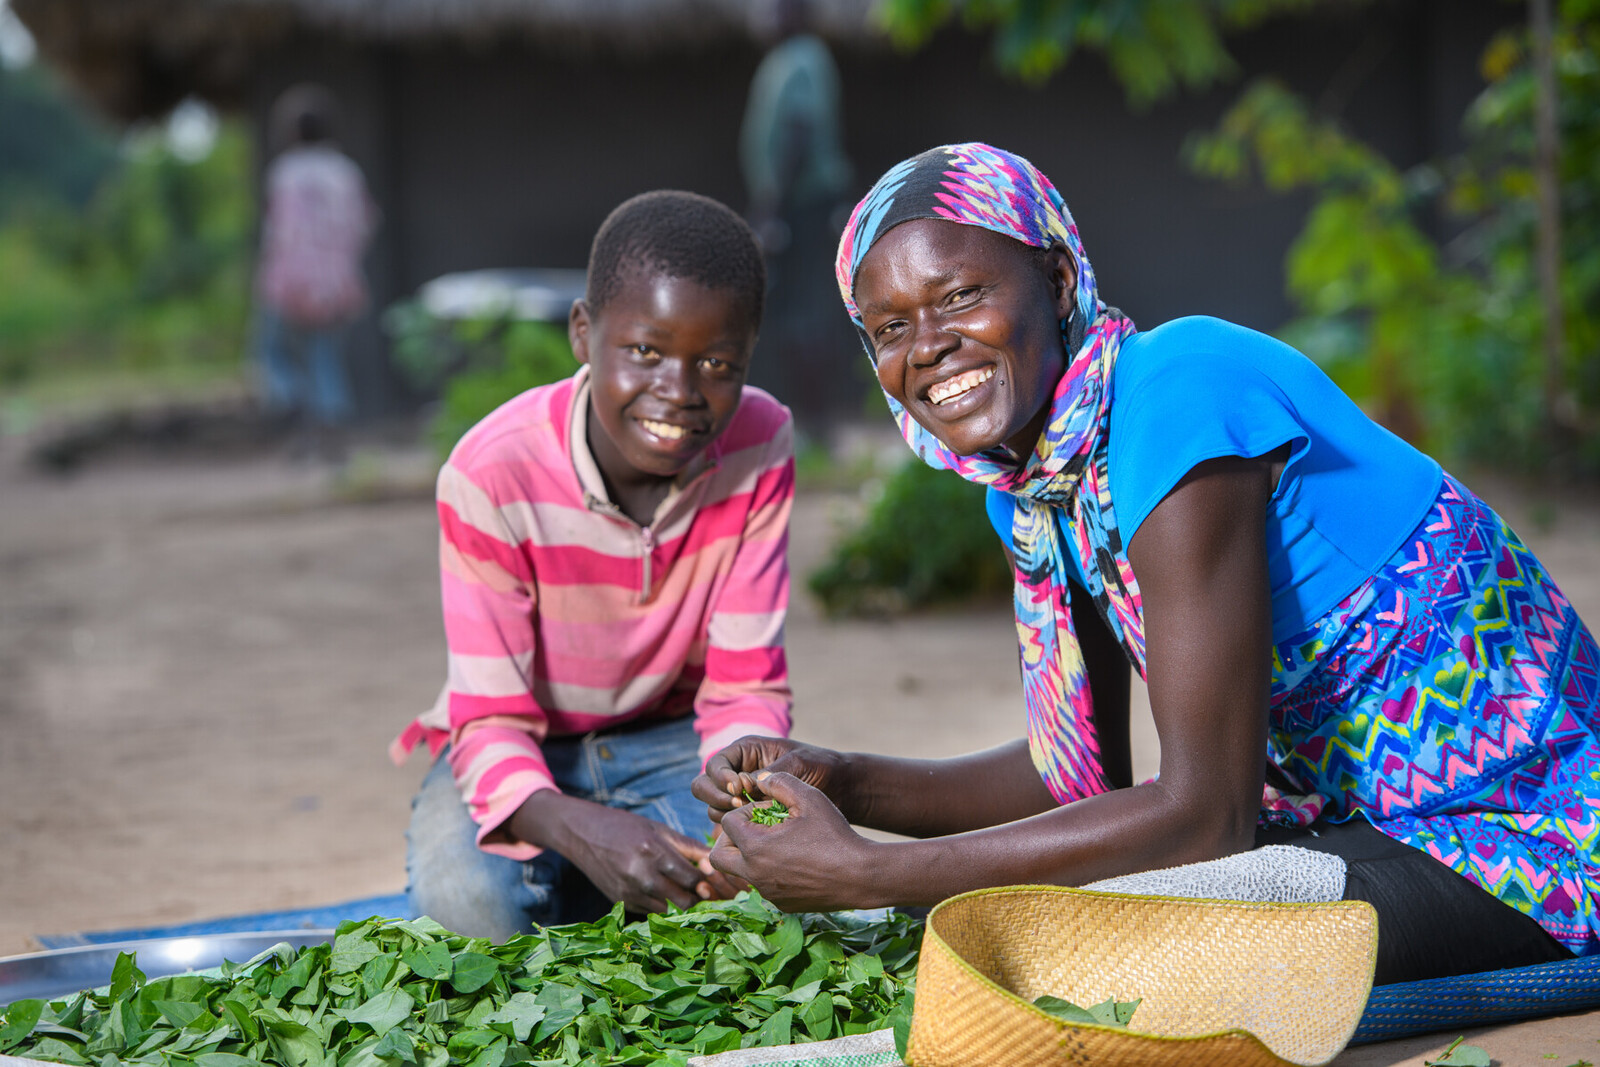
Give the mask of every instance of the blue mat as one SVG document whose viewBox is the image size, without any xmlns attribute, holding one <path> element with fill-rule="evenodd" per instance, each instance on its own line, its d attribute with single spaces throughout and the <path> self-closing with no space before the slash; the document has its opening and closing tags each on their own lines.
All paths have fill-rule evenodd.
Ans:
<svg viewBox="0 0 1600 1067">
<path fill-rule="evenodd" d="M 322 907 L 241 915 L 168 926 L 36 936 L 45 949 L 51 949 L 136 940 L 262 931 L 332 929 L 345 920 L 362 920 L 375 915 L 387 917 L 411 918 L 410 906 L 404 893 L 360 899 Z"/>
<path fill-rule="evenodd" d="M 1591 956 L 1525 967 L 1374 987 L 1351 1044 L 1390 1040 L 1434 1031 L 1488 1025 L 1600 1007 L 1600 956 Z"/>
</svg>

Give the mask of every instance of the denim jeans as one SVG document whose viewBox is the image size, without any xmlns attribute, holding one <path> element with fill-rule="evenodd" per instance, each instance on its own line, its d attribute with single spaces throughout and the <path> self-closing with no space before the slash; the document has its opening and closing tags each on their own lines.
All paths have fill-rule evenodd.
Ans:
<svg viewBox="0 0 1600 1067">
<path fill-rule="evenodd" d="M 474 843 L 477 828 L 456 786 L 447 759 L 441 754 L 417 791 L 408 835 L 408 894 L 414 915 L 427 915 L 455 932 L 500 940 L 545 925 L 594 920 L 613 906 L 575 865 L 550 849 L 525 862 L 485 852 Z M 541 748 L 556 783 L 564 793 L 648 817 L 699 840 L 712 828 L 704 803 L 693 798 L 688 787 L 699 771 L 698 740 L 692 716 L 665 722 L 642 722 L 579 737 L 546 739 Z"/>
<path fill-rule="evenodd" d="M 264 376 L 268 407 L 273 411 L 307 416 L 314 423 L 326 426 L 342 425 L 349 420 L 354 410 L 344 353 L 348 325 L 336 324 L 314 328 L 295 325 L 273 310 L 263 307 L 257 311 L 256 342 Z"/>
</svg>

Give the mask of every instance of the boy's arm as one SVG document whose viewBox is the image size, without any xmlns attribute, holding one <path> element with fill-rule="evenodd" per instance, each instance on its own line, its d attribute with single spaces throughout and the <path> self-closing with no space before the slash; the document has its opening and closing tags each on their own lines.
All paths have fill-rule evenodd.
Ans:
<svg viewBox="0 0 1600 1067">
<path fill-rule="evenodd" d="M 740 737 L 752 734 L 785 738 L 790 731 L 792 698 L 783 644 L 783 632 L 789 593 L 787 556 L 788 530 L 794 492 L 792 425 L 786 418 L 769 443 L 755 477 L 744 528 L 730 572 L 710 612 L 705 676 L 696 698 L 696 728 L 700 735 L 702 762 Z"/>
<path fill-rule="evenodd" d="M 479 828 L 478 842 L 485 850 L 517 859 L 533 858 L 541 849 L 511 836 L 508 823 L 513 813 L 534 793 L 556 788 L 539 746 L 548 728 L 547 716 L 533 696 L 530 673 L 535 643 L 533 621 L 537 607 L 533 569 L 519 536 L 490 492 L 450 461 L 439 474 L 437 499 L 440 528 L 441 595 L 449 671 L 445 694 L 451 741 L 448 758 L 459 790 Z"/>
<path fill-rule="evenodd" d="M 449 757 L 454 775 L 479 830 L 476 841 L 485 851 L 525 860 L 551 846 L 575 864 L 609 897 L 640 911 L 665 911 L 669 901 L 685 908 L 720 891 L 721 875 L 709 876 L 695 865 L 710 852 L 704 844 L 642 816 L 560 793 L 539 748 L 548 728 L 547 716 L 532 695 L 533 621 L 537 606 L 532 565 L 521 547 L 525 539 L 492 494 L 449 463 L 439 479 L 442 593 L 450 672 L 447 694 L 452 743 Z"/>
</svg>

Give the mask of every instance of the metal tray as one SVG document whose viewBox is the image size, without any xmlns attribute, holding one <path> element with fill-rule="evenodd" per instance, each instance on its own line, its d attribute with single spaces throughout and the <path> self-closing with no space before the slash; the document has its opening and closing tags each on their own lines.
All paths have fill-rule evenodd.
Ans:
<svg viewBox="0 0 1600 1067">
<path fill-rule="evenodd" d="M 246 932 L 126 941 L 65 948 L 0 958 L 0 1006 L 28 998 L 51 999 L 109 984 L 118 953 L 136 953 L 138 967 L 151 979 L 220 966 L 225 960 L 240 964 L 281 941 L 299 947 L 333 941 L 334 930 L 297 930 Z"/>
</svg>

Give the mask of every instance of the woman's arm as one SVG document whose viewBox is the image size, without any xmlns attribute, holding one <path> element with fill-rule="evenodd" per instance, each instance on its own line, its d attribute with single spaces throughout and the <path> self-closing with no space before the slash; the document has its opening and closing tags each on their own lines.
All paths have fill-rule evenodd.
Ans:
<svg viewBox="0 0 1600 1067">
<path fill-rule="evenodd" d="M 957 834 L 1022 819 L 1052 808 L 1055 802 L 1033 766 L 1026 741 L 1020 739 L 987 750 L 952 758 L 915 759 L 856 754 L 844 756 L 850 763 L 848 800 L 841 807 L 855 824 L 911 837 L 926 838 Z"/>
<path fill-rule="evenodd" d="M 754 736 L 743 738 L 717 753 L 691 787 L 695 796 L 708 804 L 713 819 L 720 822 L 745 803 L 745 794 L 757 796 L 765 790 L 758 778 L 766 772 L 783 773 L 820 792 L 848 823 L 915 837 L 948 835 L 1020 819 L 1054 807 L 1054 801 L 1033 767 L 1026 742 L 1021 740 L 976 753 L 947 759 L 918 759 L 859 753 L 842 753 L 785 739 Z"/>
<path fill-rule="evenodd" d="M 1274 478 L 1272 459 L 1223 458 L 1200 464 L 1170 493 L 1143 524 L 1128 550 L 1143 595 L 1151 702 L 1162 746 L 1161 777 L 1150 784 L 1112 791 L 1007 824 L 916 842 L 874 842 L 859 838 L 822 794 L 783 774 L 774 775 L 762 786 L 797 812 L 778 826 L 755 825 L 737 812 L 722 820 L 727 839 L 713 854 L 712 863 L 757 885 L 771 899 L 791 910 L 934 903 L 952 894 L 986 886 L 1026 883 L 1078 884 L 1124 873 L 1216 858 L 1251 847 L 1262 782 L 1270 669 L 1270 603 L 1265 544 L 1265 518 Z"/>
</svg>

